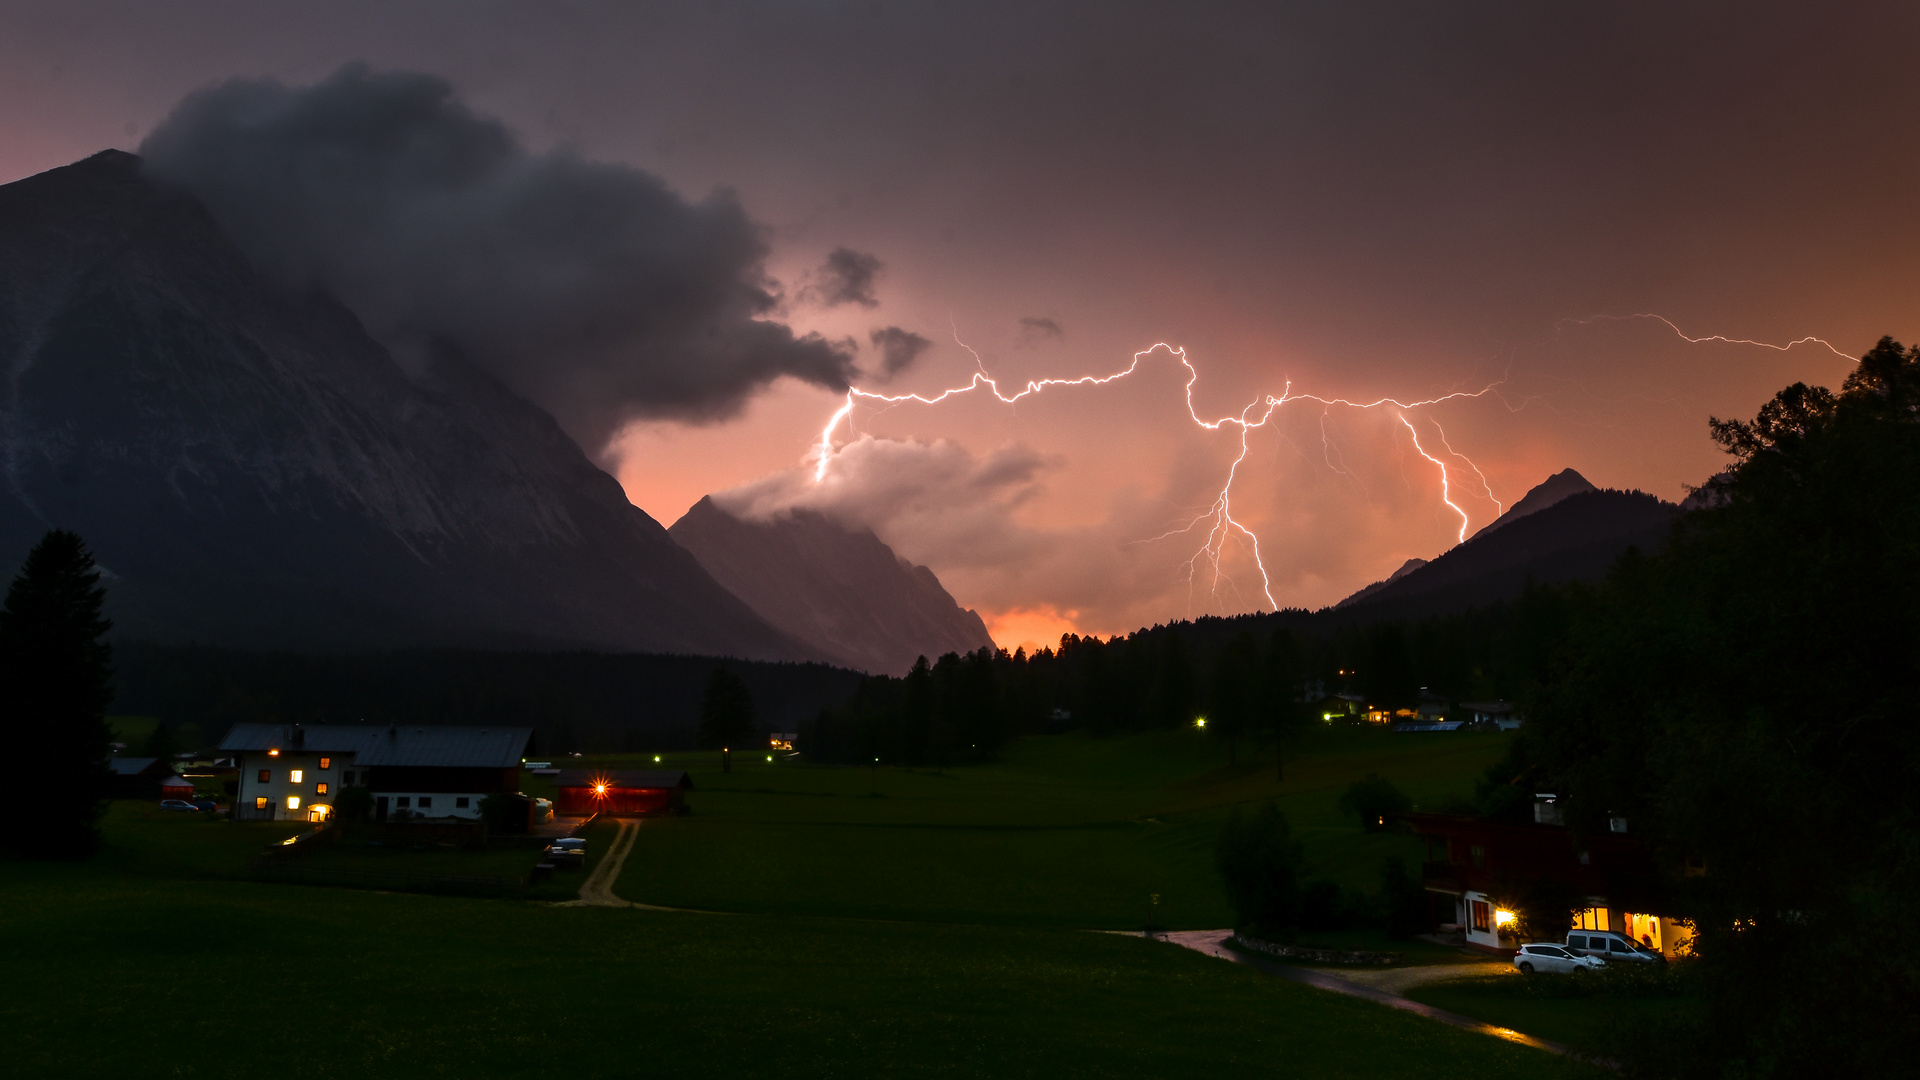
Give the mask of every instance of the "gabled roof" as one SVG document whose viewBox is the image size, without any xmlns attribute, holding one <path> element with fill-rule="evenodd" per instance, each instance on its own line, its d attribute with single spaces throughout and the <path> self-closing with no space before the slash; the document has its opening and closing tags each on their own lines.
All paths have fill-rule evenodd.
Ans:
<svg viewBox="0 0 1920 1080">
<path fill-rule="evenodd" d="M 462 767 L 507 768 L 519 766 L 534 731 L 529 727 L 490 727 L 439 725 L 286 725 L 250 723 L 233 725 L 219 747 L 222 751 L 259 752 L 274 749 L 306 753 L 327 752 L 353 755 L 356 766 Z"/>
<path fill-rule="evenodd" d="M 556 787 L 590 787 L 601 782 L 614 787 L 633 789 L 692 789 L 694 785 L 686 772 L 681 770 L 614 770 L 562 769 L 555 778 Z"/>
</svg>

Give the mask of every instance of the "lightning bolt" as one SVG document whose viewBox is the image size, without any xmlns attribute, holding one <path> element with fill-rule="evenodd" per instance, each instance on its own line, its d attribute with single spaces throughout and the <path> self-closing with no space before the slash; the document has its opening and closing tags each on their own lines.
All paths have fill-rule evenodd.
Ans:
<svg viewBox="0 0 1920 1080">
<path fill-rule="evenodd" d="M 1054 387 L 1101 386 L 1133 375 L 1145 360 L 1163 352 L 1186 368 L 1184 395 L 1188 415 L 1196 426 L 1212 432 L 1231 426 L 1239 430 L 1239 450 L 1210 506 L 1182 527 L 1142 542 L 1153 542 L 1207 527 L 1202 545 L 1188 561 L 1190 582 L 1204 561 L 1212 570 L 1212 590 L 1216 595 L 1223 581 L 1232 585 L 1221 564 L 1230 543 L 1240 545 L 1249 553 L 1260 575 L 1262 594 L 1272 610 L 1278 610 L 1257 534 L 1233 514 L 1232 497 L 1238 471 L 1250 452 L 1249 433 L 1266 425 L 1281 408 L 1293 401 L 1315 402 L 1323 407 L 1323 441 L 1325 412 L 1336 406 L 1358 409 L 1392 407 L 1398 413 L 1456 400 L 1477 398 L 1493 392 L 1496 384 L 1474 391 L 1456 391 L 1426 400 L 1408 401 L 1387 397 L 1367 402 L 1294 393 L 1289 379 L 1278 396 L 1268 394 L 1254 400 L 1236 413 L 1208 420 L 1199 413 L 1193 395 L 1200 374 L 1184 349 L 1162 342 L 1135 353 L 1126 368 L 1104 375 L 1028 380 L 1022 388 L 1009 394 L 984 368 L 977 352 L 960 340 L 956 331 L 954 340 L 974 356 L 977 369 L 967 383 L 932 394 L 882 394 L 850 387 L 840 407 L 828 419 L 815 450 L 814 482 L 826 482 L 836 450 L 834 435 L 844 423 L 852 431 L 852 416 L 860 402 L 889 406 L 911 403 L 932 405 L 983 389 L 1008 406 Z M 1450 479 L 1446 463 L 1419 451 L 1441 469 L 1443 498 L 1462 519 L 1459 537 L 1464 540 L 1469 515 L 1450 499 Z M 1467 461 L 1491 496 L 1491 489 L 1477 465 L 1448 447 L 1449 455 Z"/>
<path fill-rule="evenodd" d="M 1034 379 L 1010 394 L 986 369 L 978 353 L 959 338 L 956 325 L 953 340 L 974 357 L 976 370 L 967 383 L 932 394 L 882 394 L 851 387 L 823 428 L 815 451 L 814 482 L 826 482 L 837 450 L 833 437 L 843 424 L 852 432 L 855 409 L 862 402 L 888 407 L 912 403 L 933 405 L 983 389 L 1008 406 L 1052 388 L 1101 386 L 1132 376 L 1145 361 L 1163 352 L 1187 369 L 1183 395 L 1190 420 L 1205 431 L 1238 428 L 1239 449 L 1211 503 L 1183 526 L 1135 543 L 1153 543 L 1205 527 L 1204 540 L 1187 562 L 1190 586 L 1204 563 L 1212 571 L 1212 590 L 1216 596 L 1223 581 L 1233 585 L 1221 564 L 1230 543 L 1247 550 L 1260 574 L 1262 594 L 1270 608 L 1278 610 L 1257 534 L 1233 514 L 1233 490 L 1240 468 L 1250 453 L 1250 432 L 1263 427 L 1285 406 L 1296 401 L 1319 404 L 1323 450 L 1328 468 L 1358 480 L 1344 465 L 1335 466 L 1332 457 L 1338 452 L 1328 433 L 1325 420 L 1335 406 L 1360 410 L 1388 408 L 1406 429 L 1416 452 L 1440 471 L 1441 500 L 1461 518 L 1455 541 L 1464 543 L 1472 518 L 1452 497 L 1452 475 L 1446 459 L 1463 461 L 1478 481 L 1481 493 L 1503 513 L 1506 508 L 1475 461 L 1451 447 L 1442 425 L 1429 414 L 1422 418 L 1433 425 L 1446 458 L 1428 452 L 1407 413 L 1453 401 L 1477 399 L 1496 392 L 1504 379 L 1474 390 L 1458 390 L 1427 399 L 1405 401 L 1388 396 L 1369 401 L 1295 393 L 1289 379 L 1278 395 L 1266 394 L 1248 403 L 1239 412 L 1208 420 L 1199 414 L 1193 395 L 1200 374 L 1184 349 L 1162 342 L 1135 353 L 1127 367 L 1104 375 Z M 1665 317 L 1651 312 L 1624 316 L 1602 315 L 1567 322 L 1584 325 L 1600 320 L 1655 319 L 1690 344 L 1720 343 L 1752 346 L 1783 352 L 1814 343 L 1844 359 L 1855 360 L 1824 339 L 1810 335 L 1782 344 L 1714 335 L 1690 336 Z"/>
</svg>

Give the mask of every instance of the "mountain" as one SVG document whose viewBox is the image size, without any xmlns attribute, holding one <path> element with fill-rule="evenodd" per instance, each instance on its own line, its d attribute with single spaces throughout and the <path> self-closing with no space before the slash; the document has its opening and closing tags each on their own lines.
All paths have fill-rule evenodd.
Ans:
<svg viewBox="0 0 1920 1080">
<path fill-rule="evenodd" d="M 1523 497 L 1500 516 L 1477 532 L 1475 537 L 1499 528 L 1558 503 L 1569 497 L 1597 490 L 1594 486 L 1575 470 L 1569 468 L 1553 475 L 1527 492 Z"/>
<path fill-rule="evenodd" d="M 796 509 L 764 522 L 745 521 L 720 508 L 710 497 L 701 500 L 667 530 L 720 582 L 779 630 L 830 655 L 838 662 L 873 673 L 904 674 L 922 654 L 932 659 L 948 652 L 967 652 L 994 645 L 979 615 L 958 605 L 930 570 L 901 559 L 869 529 L 850 530 L 815 512 Z"/>
<path fill-rule="evenodd" d="M 1414 618 L 1467 610 L 1518 596 L 1528 581 L 1555 583 L 1601 578 L 1630 546 L 1652 553 L 1662 547 L 1680 508 L 1643 492 L 1593 489 L 1568 493 L 1509 521 L 1545 483 L 1503 516 L 1500 529 L 1487 528 L 1426 564 L 1364 589 L 1335 606 L 1341 622 L 1388 618 Z M 1547 482 L 1570 486 L 1563 476 L 1586 483 L 1569 469 Z"/>
<path fill-rule="evenodd" d="M 444 352 L 411 375 L 341 305 L 322 295 L 290 295 L 264 282 L 193 197 L 143 178 L 137 157 L 114 151 L 0 187 L 0 359 L 9 377 L 0 397 L 0 554 L 18 560 L 48 527 L 72 528 L 89 541 L 109 579 L 109 612 L 121 637 L 259 649 L 360 650 L 421 646 L 615 649 L 808 661 L 821 654 L 778 632 L 718 584 L 569 439 L 552 418 L 469 365 Z"/>
<path fill-rule="evenodd" d="M 1393 574 L 1386 578 L 1368 585 L 1336 603 L 1335 608 L 1343 608 L 1361 601 L 1367 597 L 1375 594 L 1414 571 L 1428 564 L 1428 560 L 1412 558 L 1403 563 Z"/>
</svg>

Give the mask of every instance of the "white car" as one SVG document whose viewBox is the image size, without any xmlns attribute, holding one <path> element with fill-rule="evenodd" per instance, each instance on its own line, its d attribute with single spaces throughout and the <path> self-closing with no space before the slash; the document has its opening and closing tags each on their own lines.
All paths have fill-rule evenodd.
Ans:
<svg viewBox="0 0 1920 1080">
<path fill-rule="evenodd" d="M 1524 974 L 1545 973 L 1571 973 L 1604 969 L 1607 962 L 1597 957 L 1577 955 L 1560 945 L 1549 943 L 1524 944 L 1511 962 Z"/>
</svg>

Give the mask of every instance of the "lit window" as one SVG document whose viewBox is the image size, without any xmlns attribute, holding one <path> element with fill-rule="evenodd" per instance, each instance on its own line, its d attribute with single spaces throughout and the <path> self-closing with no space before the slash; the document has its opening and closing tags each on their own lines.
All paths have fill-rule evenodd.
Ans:
<svg viewBox="0 0 1920 1080">
<path fill-rule="evenodd" d="M 424 797 L 424 796 L 418 799 L 418 806 L 421 808 L 430 808 L 432 801 L 430 797 Z"/>
<path fill-rule="evenodd" d="M 270 782 L 271 770 L 263 769 L 258 771 L 258 782 L 262 783 L 266 783 Z"/>
<path fill-rule="evenodd" d="M 316 795 L 327 795 L 328 793 L 329 785 L 324 782 L 316 784 Z"/>
<path fill-rule="evenodd" d="M 323 771 L 330 768 L 330 757 L 322 757 L 318 759 L 318 768 Z"/>
<path fill-rule="evenodd" d="M 456 799 L 456 808 L 469 808 L 469 797 L 460 797 Z"/>
<path fill-rule="evenodd" d="M 290 771 L 290 782 L 297 784 L 303 782 L 303 770 L 296 770 Z"/>
<path fill-rule="evenodd" d="M 269 799 L 265 797 L 257 797 L 255 801 L 255 808 L 258 810 L 264 810 L 268 808 L 269 803 Z"/>
<path fill-rule="evenodd" d="M 287 810 L 299 810 L 301 799 L 296 796 L 291 796 L 287 798 Z"/>
</svg>

